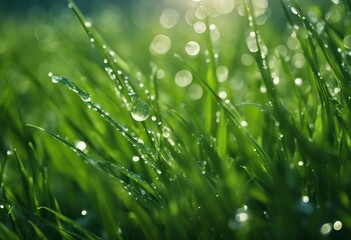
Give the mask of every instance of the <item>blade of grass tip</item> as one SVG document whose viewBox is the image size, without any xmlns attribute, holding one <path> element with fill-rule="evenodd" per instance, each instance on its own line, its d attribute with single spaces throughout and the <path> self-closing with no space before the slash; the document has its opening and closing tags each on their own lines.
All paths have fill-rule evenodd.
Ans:
<svg viewBox="0 0 351 240">
<path fill-rule="evenodd" d="M 95 29 L 90 21 L 86 20 L 84 16 L 73 0 L 68 0 L 69 4 L 69 8 L 71 8 L 74 12 L 79 21 L 90 38 L 90 39 L 98 48 L 100 52 L 104 59 L 104 63 L 109 64 L 109 68 L 104 68 L 108 73 L 115 84 L 118 91 L 121 91 L 123 96 L 130 101 L 131 101 L 130 93 L 134 92 L 129 84 L 129 81 L 123 76 L 123 72 L 131 73 L 137 71 L 133 68 L 132 70 L 131 64 L 127 64 L 122 58 L 118 56 Z M 110 73 L 112 69 L 113 74 Z"/>
<path fill-rule="evenodd" d="M 86 105 L 91 108 L 95 111 L 106 121 L 111 125 L 124 137 L 136 148 L 149 158 L 148 159 L 147 162 L 152 165 L 153 164 L 149 160 L 153 161 L 153 155 L 151 150 L 145 145 L 141 143 L 121 126 L 118 122 L 111 117 L 108 112 L 102 110 L 100 106 L 92 102 L 90 94 L 76 86 L 75 84 L 66 78 L 56 76 L 49 72 L 49 77 L 51 77 L 53 83 L 58 83 L 62 84 L 70 90 L 77 94 Z M 144 105 L 140 106 L 143 107 Z"/>
<path fill-rule="evenodd" d="M 144 187 L 146 191 L 150 193 L 152 195 L 158 198 L 160 196 L 155 191 L 148 183 L 141 179 L 139 175 L 124 168 L 120 166 L 119 166 L 115 163 L 111 164 L 110 162 L 103 162 L 97 161 L 90 157 L 85 154 L 84 152 L 77 148 L 72 144 L 58 135 L 51 132 L 47 130 L 34 125 L 28 124 L 27 125 L 27 126 L 40 130 L 48 134 L 56 139 L 63 144 L 68 147 L 80 157 L 87 163 L 104 172 L 109 171 L 108 173 L 113 173 L 112 171 L 116 171 L 120 172 L 143 187 Z M 117 175 L 113 174 L 113 177 Z"/>
<path fill-rule="evenodd" d="M 63 221 L 70 225 L 79 231 L 79 232 L 85 237 L 81 239 L 89 239 L 93 240 L 97 239 L 101 239 L 101 238 L 92 233 L 87 230 L 83 228 L 77 223 L 71 219 L 56 211 L 47 207 L 41 206 L 43 207 L 38 207 L 39 210 L 43 209 L 53 214 L 58 217 Z M 75 235 L 78 236 L 80 235 Z"/>
<path fill-rule="evenodd" d="M 47 239 L 44 233 L 40 230 L 35 223 L 29 220 L 28 221 L 28 222 L 33 228 L 36 234 L 36 239 L 47 240 Z"/>
<path fill-rule="evenodd" d="M 177 54 L 174 56 L 183 63 L 187 67 L 191 70 L 195 77 L 194 79 L 196 79 L 200 81 L 213 96 L 217 101 L 222 108 L 229 117 L 229 118 L 235 125 L 237 129 L 235 134 L 240 134 L 240 137 L 244 139 L 248 139 L 253 147 L 253 151 L 258 154 L 260 161 L 261 159 L 263 171 L 270 177 L 269 169 L 268 164 L 272 161 L 268 155 L 262 148 L 258 143 L 249 133 L 246 129 L 241 127 L 240 122 L 241 117 L 239 112 L 233 104 L 231 104 L 229 100 L 225 101 L 219 97 L 215 91 L 211 88 L 207 82 L 203 80 L 200 74 L 188 64 Z M 246 148 L 245 144 L 241 145 Z"/>
</svg>

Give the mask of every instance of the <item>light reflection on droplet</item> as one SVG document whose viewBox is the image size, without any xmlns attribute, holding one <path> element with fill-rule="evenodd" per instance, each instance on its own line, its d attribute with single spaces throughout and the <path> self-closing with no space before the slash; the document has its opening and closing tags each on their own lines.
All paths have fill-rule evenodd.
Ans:
<svg viewBox="0 0 351 240">
<path fill-rule="evenodd" d="M 149 105 L 145 102 L 140 100 L 134 102 L 131 108 L 131 114 L 134 120 L 139 121 L 144 121 L 149 117 L 150 113 L 151 110 Z"/>
<path fill-rule="evenodd" d="M 303 195 L 305 196 L 302 196 L 302 200 L 304 203 L 308 203 L 309 201 L 309 197 L 307 195 Z"/>
<path fill-rule="evenodd" d="M 261 87 L 260 85 L 260 92 L 262 93 L 266 93 L 267 92 L 267 88 L 266 87 L 262 85 Z"/>
<path fill-rule="evenodd" d="M 87 215 L 87 211 L 86 210 L 82 210 L 81 213 L 82 217 L 83 216 Z"/>
<path fill-rule="evenodd" d="M 248 48 L 250 52 L 257 52 L 258 50 L 258 48 L 257 43 L 255 38 L 249 37 L 248 39 L 247 37 L 246 43 Z"/>
<path fill-rule="evenodd" d="M 92 22 L 90 20 L 86 20 L 84 23 L 85 27 L 90 28 L 88 27 L 92 27 Z"/>
<path fill-rule="evenodd" d="M 200 34 L 205 32 L 206 30 L 206 24 L 204 22 L 198 21 L 196 22 L 195 22 L 193 27 L 195 32 Z"/>
<path fill-rule="evenodd" d="M 294 55 L 292 59 L 292 61 L 295 67 L 298 68 L 302 68 L 305 64 L 305 58 L 303 54 L 302 53 L 298 53 Z"/>
<path fill-rule="evenodd" d="M 140 159 L 140 157 L 135 155 L 135 156 L 132 157 L 132 159 L 134 162 L 138 162 Z"/>
<path fill-rule="evenodd" d="M 186 53 L 190 56 L 196 56 L 200 51 L 200 46 L 197 42 L 193 41 L 188 41 L 190 42 L 186 43 L 185 48 Z"/>
<path fill-rule="evenodd" d="M 343 40 L 344 47 L 348 49 L 351 49 L 351 35 L 347 35 Z"/>
<path fill-rule="evenodd" d="M 215 0 L 217 1 L 212 1 L 212 6 L 216 12 L 218 14 L 227 14 L 234 10 L 235 4 L 234 5 L 234 0 Z"/>
<path fill-rule="evenodd" d="M 75 142 L 75 147 L 82 151 L 86 150 L 87 145 L 86 144 L 84 141 L 79 141 L 81 140 Z"/>
<path fill-rule="evenodd" d="M 278 85 L 280 82 L 280 81 L 279 77 L 274 77 L 273 81 L 274 85 Z"/>
<path fill-rule="evenodd" d="M 161 79 L 165 77 L 165 71 L 162 69 L 158 69 L 156 73 L 156 77 L 157 79 Z"/>
<path fill-rule="evenodd" d="M 330 233 L 332 229 L 332 224 L 330 223 L 326 223 L 322 225 L 320 229 L 321 234 L 326 235 Z"/>
<path fill-rule="evenodd" d="M 163 55 L 167 53 L 170 50 L 171 46 L 171 40 L 168 36 L 164 35 L 157 35 L 153 40 L 150 45 L 150 52 L 155 55 Z"/>
<path fill-rule="evenodd" d="M 187 91 L 190 99 L 193 100 L 197 100 L 201 99 L 201 98 L 203 95 L 203 90 L 201 86 L 197 84 L 192 84 L 188 87 Z"/>
<path fill-rule="evenodd" d="M 208 11 L 206 7 L 204 6 L 199 6 L 196 10 L 195 12 L 195 16 L 199 19 L 205 19 L 207 17 L 208 13 Z"/>
<path fill-rule="evenodd" d="M 248 123 L 244 120 L 243 119 L 240 123 L 241 126 L 246 127 L 248 126 Z"/>
<path fill-rule="evenodd" d="M 333 225 L 334 230 L 337 231 L 341 230 L 342 226 L 342 222 L 340 221 L 335 221 Z"/>
<path fill-rule="evenodd" d="M 294 81 L 297 86 L 301 86 L 303 84 L 303 80 L 300 78 L 296 78 L 295 81 Z"/>
<path fill-rule="evenodd" d="M 227 80 L 228 76 L 228 68 L 224 66 L 219 66 L 216 71 L 216 74 L 218 82 L 225 82 Z"/>
<path fill-rule="evenodd" d="M 185 69 L 178 71 L 175 76 L 175 80 L 176 84 L 180 87 L 184 87 L 189 85 L 192 82 L 193 78 L 192 73 L 188 70 Z"/>
<path fill-rule="evenodd" d="M 227 93 L 224 91 L 220 91 L 218 94 L 218 96 L 222 99 L 226 99 L 227 97 Z"/>
<path fill-rule="evenodd" d="M 162 13 L 159 19 L 160 25 L 165 28 L 168 29 L 173 28 L 179 21 L 180 17 L 179 13 L 176 10 L 167 8 Z"/>
</svg>

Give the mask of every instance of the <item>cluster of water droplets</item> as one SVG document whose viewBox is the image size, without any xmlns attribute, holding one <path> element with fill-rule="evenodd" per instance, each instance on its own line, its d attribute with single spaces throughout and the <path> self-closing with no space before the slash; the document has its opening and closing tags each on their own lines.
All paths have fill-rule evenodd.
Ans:
<svg viewBox="0 0 351 240">
<path fill-rule="evenodd" d="M 56 76 L 50 72 L 48 75 L 53 83 L 60 83 L 64 85 L 70 89 L 72 91 L 78 94 L 81 99 L 85 102 L 91 102 L 91 95 L 85 91 L 77 87 L 77 86 L 67 79 L 63 77 Z"/>
</svg>

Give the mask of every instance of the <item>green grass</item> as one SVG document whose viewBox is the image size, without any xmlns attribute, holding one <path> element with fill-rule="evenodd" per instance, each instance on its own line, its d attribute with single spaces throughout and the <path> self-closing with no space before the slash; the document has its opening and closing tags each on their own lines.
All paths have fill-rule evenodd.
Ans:
<svg viewBox="0 0 351 240">
<path fill-rule="evenodd" d="M 294 1 L 269 2 L 268 9 L 264 1 L 236 1 L 235 10 L 227 14 L 213 15 L 214 7 L 208 6 L 211 15 L 203 17 L 194 11 L 201 5 L 193 3 L 185 9 L 179 5 L 180 21 L 173 29 L 162 28 L 156 18 L 149 25 L 146 16 L 159 16 L 165 6 L 137 5 L 125 13 L 115 6 L 98 9 L 88 19 L 73 1 L 69 0 L 69 8 L 25 18 L 3 17 L 0 27 L 0 127 L 0 239 L 349 239 L 351 235 L 351 131 L 351 55 L 350 2 Z M 154 37 L 161 34 L 170 37 L 172 45 L 168 51 L 149 49 Z M 200 44 L 200 53 L 190 57 L 183 48 L 191 40 Z M 195 33 L 192 25 L 199 20 L 208 29 L 203 33 Z M 185 77 L 174 80 L 181 69 Z M 133 22 L 144 17 L 144 22 Z M 191 25 L 184 20 L 186 15 Z"/>
</svg>

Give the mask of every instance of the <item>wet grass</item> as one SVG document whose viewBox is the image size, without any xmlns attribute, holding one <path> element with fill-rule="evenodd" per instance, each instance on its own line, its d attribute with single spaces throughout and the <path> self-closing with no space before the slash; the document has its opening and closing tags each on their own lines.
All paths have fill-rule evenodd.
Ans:
<svg viewBox="0 0 351 240">
<path fill-rule="evenodd" d="M 225 8 L 207 6 L 208 14 L 200 4 L 192 3 L 187 14 L 181 7 L 176 12 L 154 7 L 155 15 L 165 15 L 168 20 L 135 22 L 141 19 L 148 6 L 136 7 L 130 15 L 112 6 L 108 9 L 99 10 L 88 19 L 72 0 L 66 10 L 46 12 L 36 8 L 36 15 L 24 19 L 4 18 L 0 30 L 2 36 L 0 50 L 0 127 L 0 239 L 284 239 L 347 239 L 351 236 L 350 173 L 351 140 L 350 129 L 351 83 L 350 50 L 350 6 L 349 2 L 285 1 L 267 6 L 265 1 L 237 1 L 233 12 L 225 13 L 232 7 L 229 0 Z M 119 23 L 122 19 L 132 25 L 128 28 Z"/>
</svg>

